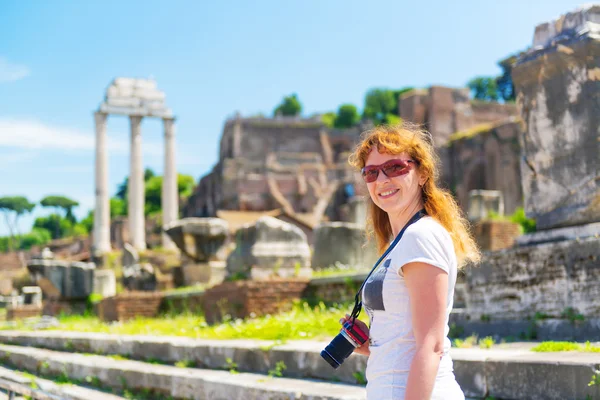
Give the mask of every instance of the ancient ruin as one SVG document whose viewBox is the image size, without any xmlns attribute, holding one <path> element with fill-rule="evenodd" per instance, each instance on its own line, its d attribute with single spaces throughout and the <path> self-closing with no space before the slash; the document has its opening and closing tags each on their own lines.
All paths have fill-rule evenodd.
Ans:
<svg viewBox="0 0 600 400">
<path fill-rule="evenodd" d="M 480 267 L 471 269 L 466 274 L 466 313 L 473 320 L 498 321 L 493 326 L 506 335 L 524 333 L 525 319 L 537 318 L 534 325 L 542 320 L 551 320 L 543 332 L 536 330 L 527 334 L 536 338 L 558 337 L 578 340 L 596 338 L 600 305 L 597 298 L 600 260 L 600 218 L 598 181 L 600 168 L 598 102 L 589 100 L 600 96 L 597 73 L 600 69 L 600 49 L 599 6 L 588 6 L 536 28 L 532 47 L 519 58 L 513 74 L 525 128 L 521 136 L 523 183 L 526 213 L 537 219 L 538 231 L 518 238 L 514 248 L 486 254 Z"/>
<path fill-rule="evenodd" d="M 141 123 L 143 118 L 157 117 L 163 119 L 164 129 L 165 160 L 162 195 L 162 210 L 163 226 L 178 218 L 177 175 L 175 157 L 175 119 L 170 109 L 166 107 L 164 93 L 157 89 L 156 82 L 152 80 L 125 78 L 120 77 L 113 80 L 107 89 L 104 101 L 95 113 L 96 139 L 96 158 L 95 163 L 96 197 L 93 250 L 97 256 L 111 250 L 110 231 L 110 217 L 108 183 L 108 162 L 106 124 L 108 114 L 125 115 L 129 117 L 131 128 L 130 169 L 128 193 L 128 212 L 130 243 L 137 249 L 146 249 L 144 206 L 144 173 L 142 157 L 142 146 Z M 174 248 L 174 245 L 167 236 L 163 234 L 163 248 Z"/>
</svg>

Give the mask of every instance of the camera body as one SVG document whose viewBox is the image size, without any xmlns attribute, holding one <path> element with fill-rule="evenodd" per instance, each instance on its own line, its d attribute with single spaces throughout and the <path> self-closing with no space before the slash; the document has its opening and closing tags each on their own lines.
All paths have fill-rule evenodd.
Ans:
<svg viewBox="0 0 600 400">
<path fill-rule="evenodd" d="M 364 344 L 368 339 L 368 335 L 363 332 L 353 321 L 348 321 L 344 323 L 340 332 L 320 353 L 322 358 L 336 370 L 354 350 L 356 348 Z"/>
</svg>

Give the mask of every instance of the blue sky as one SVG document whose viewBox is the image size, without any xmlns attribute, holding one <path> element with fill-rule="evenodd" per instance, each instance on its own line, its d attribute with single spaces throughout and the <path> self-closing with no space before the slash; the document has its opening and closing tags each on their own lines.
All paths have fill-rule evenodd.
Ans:
<svg viewBox="0 0 600 400">
<path fill-rule="evenodd" d="M 262 112 L 269 115 L 283 96 L 296 92 L 304 106 L 304 115 L 334 110 L 341 104 L 350 102 L 361 108 L 366 90 L 375 87 L 426 87 L 433 84 L 463 86 L 473 76 L 499 74 L 496 61 L 531 44 L 535 26 L 576 8 L 583 2 L 566 0 L 430 1 L 240 1 L 141 1 L 0 0 L 0 196 L 23 195 L 36 202 L 48 194 L 64 194 L 82 203 L 75 213 L 81 218 L 94 206 L 94 132 L 93 111 L 97 108 L 110 81 L 116 76 L 154 78 L 167 96 L 167 102 L 177 116 L 177 171 L 199 178 L 216 162 L 218 143 L 224 121 L 236 111 L 246 115 Z M 128 173 L 128 120 L 124 117 L 110 117 L 108 123 L 110 154 L 109 186 L 112 194 Z M 144 120 L 142 126 L 144 141 L 144 165 L 162 174 L 162 123 L 158 120 Z M 50 213 L 38 206 L 21 224 L 21 231 L 28 231 L 35 216 Z M 8 232 L 0 223 L 0 236 Z"/>
</svg>

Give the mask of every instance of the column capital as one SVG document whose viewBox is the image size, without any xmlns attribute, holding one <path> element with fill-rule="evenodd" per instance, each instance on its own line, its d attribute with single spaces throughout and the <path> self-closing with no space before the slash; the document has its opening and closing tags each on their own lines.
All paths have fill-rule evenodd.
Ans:
<svg viewBox="0 0 600 400">
<path fill-rule="evenodd" d="M 165 123 L 167 121 L 174 122 L 176 121 L 177 117 L 173 116 L 169 116 L 171 117 L 162 117 L 162 118 Z"/>
</svg>

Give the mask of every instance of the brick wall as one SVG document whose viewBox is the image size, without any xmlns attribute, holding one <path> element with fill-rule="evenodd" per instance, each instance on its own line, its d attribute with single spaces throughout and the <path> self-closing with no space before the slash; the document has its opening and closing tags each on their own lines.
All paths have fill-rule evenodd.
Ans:
<svg viewBox="0 0 600 400">
<path fill-rule="evenodd" d="M 138 317 L 157 317 L 164 294 L 157 292 L 128 292 L 104 299 L 99 303 L 97 309 L 99 318 L 104 321 L 122 321 Z"/>
<path fill-rule="evenodd" d="M 42 314 L 42 307 L 38 305 L 20 305 L 15 307 L 9 306 L 7 309 L 6 319 L 10 321 L 11 320 L 25 319 L 26 318 L 41 316 Z"/>
<path fill-rule="evenodd" d="M 257 316 L 277 313 L 289 309 L 294 300 L 299 300 L 309 281 L 296 279 L 283 279 L 279 280 L 259 281 L 244 281 L 226 282 L 205 291 L 203 305 L 206 321 L 211 324 L 221 320 L 228 314 L 233 318 L 244 318 L 253 314 Z"/>
<path fill-rule="evenodd" d="M 478 222 L 473 228 L 473 232 L 476 240 L 481 249 L 485 251 L 496 251 L 513 247 L 515 240 L 521 233 L 520 227 L 518 224 L 508 221 L 498 221 L 489 220 Z"/>
</svg>

